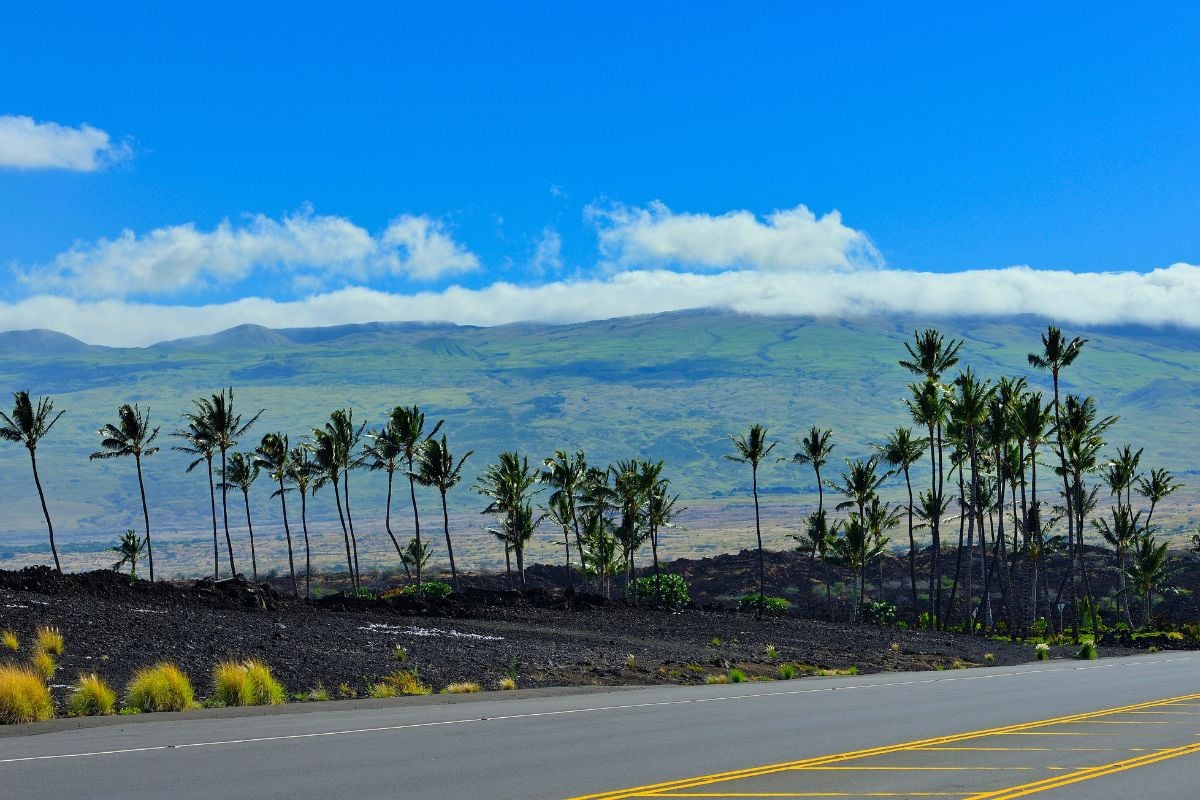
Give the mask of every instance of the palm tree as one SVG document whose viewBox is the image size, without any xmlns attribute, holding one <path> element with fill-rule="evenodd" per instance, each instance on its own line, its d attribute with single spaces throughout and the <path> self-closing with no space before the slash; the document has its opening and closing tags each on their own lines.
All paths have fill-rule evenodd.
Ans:
<svg viewBox="0 0 1200 800">
<path fill-rule="evenodd" d="M 736 449 L 736 453 L 724 455 L 726 459 L 737 463 L 750 464 L 752 472 L 752 486 L 755 508 L 755 519 L 759 566 L 759 579 L 758 616 L 762 616 L 765 609 L 765 560 L 761 535 L 760 513 L 757 482 L 757 474 L 760 463 L 775 447 L 779 442 L 767 443 L 767 429 L 759 424 L 754 424 L 747 435 L 728 434 Z"/>
<path fill-rule="evenodd" d="M 857 512 L 851 512 L 846 520 L 834 526 L 834 534 L 830 546 L 832 560 L 852 570 L 855 576 L 857 595 L 854 607 L 854 620 L 859 618 L 865 590 L 865 568 L 868 563 L 882 553 L 887 540 L 873 535 L 871 522 L 865 517 Z"/>
<path fill-rule="evenodd" d="M 970 504 L 967 531 L 967 579 L 968 631 L 973 634 L 975 629 L 974 608 L 974 559 L 975 535 L 978 531 L 983 585 L 987 585 L 987 567 L 985 534 L 983 526 L 979 461 L 980 434 L 988 417 L 993 390 L 989 381 L 979 379 L 969 366 L 955 380 L 955 392 L 950 395 L 950 415 L 965 437 L 967 461 L 970 470 L 969 489 Z"/>
<path fill-rule="evenodd" d="M 914 610 L 918 604 L 916 581 L 914 523 L 914 497 L 910 472 L 911 468 L 923 455 L 927 443 L 925 439 L 915 436 L 909 427 L 899 427 L 890 434 L 882 445 L 876 447 L 884 461 L 903 472 L 908 495 L 908 524 L 910 583 L 912 603 Z"/>
<path fill-rule="evenodd" d="M 1111 525 L 1108 519 L 1101 518 L 1092 521 L 1092 525 L 1106 542 L 1113 547 L 1117 557 L 1118 565 L 1119 588 L 1117 596 L 1117 614 L 1121 614 L 1121 598 L 1127 592 L 1126 581 L 1127 577 L 1126 558 L 1128 552 L 1145 530 L 1140 524 L 1141 511 L 1134 513 L 1124 505 L 1118 504 L 1110 510 L 1111 516 Z M 1131 610 L 1126 600 L 1124 610 L 1126 621 L 1132 628 Z"/>
<path fill-rule="evenodd" d="M 256 553 L 249 500 L 249 493 L 251 485 L 256 481 L 260 473 L 260 469 L 252 453 L 234 452 L 229 458 L 227 466 L 222 475 L 222 491 L 232 488 L 240 489 L 243 494 L 252 560 L 252 577 L 254 584 L 258 584 Z"/>
<path fill-rule="evenodd" d="M 583 564 L 583 544 L 577 510 L 577 497 L 581 482 L 587 471 L 587 465 L 584 451 L 578 449 L 572 457 L 563 450 L 556 450 L 555 456 L 544 459 L 541 480 L 553 489 L 548 501 L 549 505 L 562 511 L 574 532 L 581 568 Z M 568 575 L 570 578 L 569 557 L 568 551 Z M 565 528 L 564 536 L 568 535 Z"/>
<path fill-rule="evenodd" d="M 306 501 L 310 485 L 316 476 L 316 465 L 311 461 L 312 451 L 309 447 L 301 445 L 292 449 L 288 456 L 284 477 L 295 487 L 301 501 L 301 518 L 305 549 L 306 598 L 311 599 L 311 549 L 307 524 Z M 286 490 L 281 487 L 281 498 Z"/>
<path fill-rule="evenodd" d="M 439 440 L 428 438 L 419 451 L 419 467 L 415 477 L 424 486 L 437 488 L 440 495 L 443 514 L 444 532 L 453 580 L 457 589 L 459 584 L 449 529 L 447 503 L 447 492 L 461 481 L 463 464 L 475 451 L 469 451 L 456 461 L 449 450 L 445 434 Z"/>
<path fill-rule="evenodd" d="M 159 448 L 150 446 L 160 432 L 158 427 L 151 429 L 149 425 L 150 408 L 143 414 L 137 405 L 124 404 L 118 408 L 118 424 L 108 423 L 97 432 L 102 436 L 100 450 L 91 454 L 90 459 L 105 459 L 133 455 L 135 462 L 145 526 L 145 535 L 144 539 L 148 560 L 151 584 L 154 582 L 154 565 L 149 516 L 141 463 L 142 458 L 157 453 Z"/>
<path fill-rule="evenodd" d="M 272 497 L 280 497 L 282 514 L 288 553 L 289 567 L 294 596 L 298 596 L 298 586 L 294 563 L 293 546 L 288 518 L 286 499 L 287 490 L 284 481 L 292 467 L 287 434 L 277 432 L 264 435 L 254 454 L 254 464 L 259 468 L 266 470 L 270 478 L 278 483 L 278 489 L 272 492 Z"/>
<path fill-rule="evenodd" d="M 367 466 L 370 471 L 384 471 L 387 476 L 387 491 L 385 509 L 385 529 L 398 555 L 403 559 L 404 552 L 390 526 L 390 515 L 392 503 L 394 474 L 399 465 L 399 460 L 402 454 L 402 447 L 395 435 L 393 428 L 390 424 L 380 430 L 367 434 L 367 438 L 373 443 L 365 446 L 364 453 L 367 459 Z"/>
<path fill-rule="evenodd" d="M 801 448 L 789 459 L 792 463 L 811 466 L 814 470 L 818 493 L 818 508 L 816 514 L 823 518 L 824 514 L 823 503 L 823 485 L 821 477 L 821 468 L 826 464 L 831 453 L 835 446 L 831 441 L 833 431 L 828 429 L 823 430 L 813 425 L 807 435 L 797 441 Z M 810 537 L 810 546 L 809 561 L 810 569 L 818 548 L 817 540 Z"/>
<path fill-rule="evenodd" d="M 390 432 L 400 446 L 403 459 L 406 463 L 410 487 L 410 495 L 414 517 L 414 535 L 419 547 L 421 540 L 419 517 L 415 494 L 415 482 L 414 463 L 421 449 L 442 427 L 444 420 L 439 420 L 428 434 L 424 434 L 425 414 L 415 405 L 410 408 L 398 406 L 391 413 L 388 425 Z M 418 592 L 422 579 L 422 564 L 417 563 L 417 578 Z"/>
<path fill-rule="evenodd" d="M 221 474 L 225 475 L 227 452 L 238 445 L 238 439 L 247 433 L 249 429 L 264 412 L 260 410 L 243 425 L 240 414 L 234 412 L 234 394 L 232 388 L 212 394 L 205 407 L 208 420 L 208 428 L 213 437 L 214 444 L 221 457 Z M 227 487 L 222 483 L 222 516 L 232 572 L 236 574 L 233 564 L 233 552 L 229 527 L 227 504 Z"/>
<path fill-rule="evenodd" d="M 665 527 L 679 527 L 674 524 L 675 517 L 688 509 L 677 506 L 680 494 L 672 495 L 670 491 L 670 479 L 662 478 L 655 482 L 648 498 L 647 515 L 655 577 L 655 603 L 662 603 L 659 551 L 659 531 Z M 643 462 L 645 466 L 650 466 L 649 462 Z"/>
<path fill-rule="evenodd" d="M 136 567 L 147 540 L 140 538 L 133 529 L 128 529 L 119 539 L 117 545 L 108 549 L 121 557 L 113 564 L 112 569 L 117 572 L 124 565 L 128 563 L 131 570 L 130 574 L 133 579 L 137 579 Z"/>
<path fill-rule="evenodd" d="M 514 451 L 507 451 L 500 454 L 497 463 L 486 466 L 478 478 L 473 489 L 491 500 L 482 513 L 494 513 L 502 515 L 503 521 L 499 532 L 506 543 L 506 557 L 510 550 L 515 554 L 521 587 L 525 589 L 524 558 L 524 544 L 532 534 L 535 524 L 529 502 L 531 489 L 538 480 L 538 473 L 530 467 L 528 457 L 522 457 Z"/>
<path fill-rule="evenodd" d="M 331 419 L 321 428 L 311 428 L 312 441 L 308 445 L 312 454 L 314 480 L 312 486 L 313 493 L 327 485 L 332 485 L 335 502 L 343 532 L 348 569 L 353 590 L 357 593 L 359 588 L 359 576 L 357 566 L 357 549 L 352 527 L 347 524 L 348 515 L 343 508 L 340 490 L 344 479 L 344 474 L 353 464 L 353 449 L 363 428 L 354 431 L 351 413 L 345 409 L 338 409 L 331 413 Z"/>
<path fill-rule="evenodd" d="M 930 508 L 939 512 L 928 520 L 931 536 L 931 559 L 929 579 L 929 611 L 934 628 L 940 626 L 942 621 L 941 542 L 941 512 L 945 509 L 944 480 L 944 445 L 942 433 L 948 418 L 948 405 L 945 388 L 935 379 L 927 379 L 922 382 L 908 385 L 913 397 L 905 402 L 914 423 L 924 426 L 928 432 L 931 478 L 930 490 L 931 498 Z"/>
<path fill-rule="evenodd" d="M 183 413 L 186 427 L 174 432 L 172 436 L 183 440 L 184 444 L 173 446 L 172 449 L 195 457 L 187 467 L 186 472 L 191 473 L 200 463 L 205 462 L 210 492 L 210 504 L 213 538 L 213 552 L 214 560 L 213 581 L 219 580 L 219 551 L 213 470 L 213 461 L 216 451 L 215 440 L 209 428 L 203 400 L 192 401 L 196 407 L 193 411 Z M 230 555 L 232 567 L 232 552 L 230 544 Z"/>
<path fill-rule="evenodd" d="M 609 467 L 613 480 L 613 488 L 617 501 L 619 522 L 616 528 L 616 536 L 622 547 L 622 554 L 626 567 L 626 586 L 633 586 L 635 604 L 637 600 L 635 577 L 635 556 L 638 549 L 647 541 L 650 533 L 645 514 L 655 484 L 661 472 L 663 463 L 651 464 L 634 458 Z"/>
<path fill-rule="evenodd" d="M 1128 589 L 1137 591 L 1143 601 L 1143 626 L 1148 627 L 1150 623 L 1153 592 L 1165 590 L 1175 571 L 1170 566 L 1167 553 L 1168 542 L 1158 543 L 1152 534 L 1144 533 L 1137 540 L 1131 554 L 1131 559 L 1126 574 L 1130 584 Z"/>
<path fill-rule="evenodd" d="M 27 390 L 13 392 L 14 406 L 11 416 L 0 411 L 0 439 L 22 443 L 29 452 L 34 480 L 39 496 L 49 535 L 49 540 L 56 571 L 61 574 L 61 567 L 55 543 L 54 532 L 37 466 L 36 451 L 38 444 L 66 411 L 53 412 L 53 401 L 49 398 L 40 398 L 34 405 Z"/>
<path fill-rule="evenodd" d="M 1158 503 L 1172 493 L 1179 489 L 1181 485 L 1174 478 L 1171 472 L 1165 469 L 1157 468 L 1150 471 L 1149 477 L 1142 477 L 1137 482 L 1137 492 L 1151 503 L 1146 522 L 1146 528 L 1149 529 L 1152 517 Z"/>
<path fill-rule="evenodd" d="M 414 570 L 419 572 L 429 562 L 431 555 L 430 547 L 426 544 L 419 543 L 416 539 L 412 537 L 400 555 L 401 562 L 405 570 L 407 579 L 411 582 Z"/>
</svg>

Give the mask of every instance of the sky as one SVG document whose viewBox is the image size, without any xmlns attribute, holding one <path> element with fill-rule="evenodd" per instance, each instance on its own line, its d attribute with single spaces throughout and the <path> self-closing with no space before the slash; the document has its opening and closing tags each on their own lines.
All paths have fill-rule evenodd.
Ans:
<svg viewBox="0 0 1200 800">
<path fill-rule="evenodd" d="M 776 314 L 1039 314 L 1067 324 L 1143 323 L 1200 326 L 1200 6 L 1189 4 L 680 3 L 146 4 L 26 4 L 6 10 L 0 37 L 0 291 L 0 330 L 50 328 L 99 344 L 139 345 L 251 323 L 279 326 L 432 318 L 482 325 L 526 320 L 571 321 L 699 307 Z"/>
</svg>

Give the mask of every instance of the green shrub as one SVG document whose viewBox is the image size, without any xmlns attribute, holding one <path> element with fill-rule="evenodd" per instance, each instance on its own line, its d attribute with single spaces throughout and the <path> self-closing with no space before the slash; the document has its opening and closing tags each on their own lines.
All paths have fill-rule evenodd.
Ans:
<svg viewBox="0 0 1200 800">
<path fill-rule="evenodd" d="M 1048 660 L 1050 655 L 1050 644 L 1044 643 L 1038 643 L 1035 647 L 1035 651 L 1037 660 L 1042 661 Z"/>
<path fill-rule="evenodd" d="M 730 683 L 738 683 L 745 682 L 747 679 L 746 674 L 741 669 L 735 668 L 730 668 L 728 675 Z"/>
<path fill-rule="evenodd" d="M 68 702 L 68 712 L 73 716 L 96 716 L 114 714 L 116 707 L 116 693 L 105 681 L 93 673 L 89 675 L 81 675 Z"/>
<path fill-rule="evenodd" d="M 778 678 L 785 680 L 789 680 L 795 678 L 797 674 L 797 668 L 792 664 L 780 664 L 777 670 Z"/>
<path fill-rule="evenodd" d="M 51 719 L 54 715 L 54 705 L 49 689 L 43 679 L 30 669 L 13 665 L 0 665 L 0 724 L 17 724 Z"/>
<path fill-rule="evenodd" d="M 863 605 L 862 610 L 863 620 L 867 623 L 885 627 L 895 626 L 897 615 L 896 605 L 886 601 L 874 601 Z"/>
<path fill-rule="evenodd" d="M 331 696 L 329 692 L 320 682 L 317 686 L 309 690 L 305 696 L 307 701 L 316 702 L 322 702 L 331 700 Z"/>
<path fill-rule="evenodd" d="M 244 663 L 250 701 L 250 705 L 275 705 L 284 703 L 286 693 L 283 686 L 271 673 L 270 667 L 258 659 L 251 659 Z"/>
<path fill-rule="evenodd" d="M 676 574 L 660 574 L 660 601 L 662 605 L 677 608 L 687 605 L 690 601 L 690 591 L 685 579 L 681 576 Z M 656 584 L 654 576 L 645 576 L 635 580 L 626 586 L 626 599 L 633 600 L 635 595 L 640 602 L 656 602 Z"/>
<path fill-rule="evenodd" d="M 765 596 L 762 603 L 765 613 L 782 614 L 787 612 L 791 606 L 791 602 L 781 597 Z M 757 592 L 741 596 L 739 603 L 740 609 L 744 611 L 757 611 L 760 606 L 760 596 Z"/>
<path fill-rule="evenodd" d="M 194 691 L 188 676 L 175 665 L 167 662 L 161 662 L 152 666 L 139 669 L 126 687 L 127 706 L 143 712 L 170 711 L 180 711 L 194 708 Z"/>
<path fill-rule="evenodd" d="M 764 652 L 767 659 L 772 660 L 776 660 L 780 657 L 777 648 L 773 645 L 767 645 Z"/>
<path fill-rule="evenodd" d="M 419 597 L 426 600 L 433 600 L 445 598 L 452 593 L 453 589 L 450 584 L 440 581 L 422 581 L 419 592 L 417 585 L 409 585 L 389 590 L 382 595 L 382 599 L 389 600 L 401 597 Z"/>
<path fill-rule="evenodd" d="M 405 647 L 397 645 L 394 651 L 394 657 L 396 661 L 403 662 L 407 659 L 408 655 Z"/>
<path fill-rule="evenodd" d="M 57 664 L 51 654 L 40 649 L 35 651 L 31 658 L 31 669 L 44 681 L 48 681 L 57 669 Z"/>
<path fill-rule="evenodd" d="M 1075 659 L 1086 660 L 1095 660 L 1098 656 L 1098 651 L 1093 641 L 1084 641 L 1075 655 Z"/>
</svg>

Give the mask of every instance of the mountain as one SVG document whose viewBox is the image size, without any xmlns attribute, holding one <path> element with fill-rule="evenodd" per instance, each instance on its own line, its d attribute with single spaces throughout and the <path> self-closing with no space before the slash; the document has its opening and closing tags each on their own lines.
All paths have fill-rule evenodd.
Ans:
<svg viewBox="0 0 1200 800">
<path fill-rule="evenodd" d="M 781 443 L 776 452 L 790 456 L 796 438 L 814 424 L 836 431 L 832 470 L 909 421 L 904 402 L 912 377 L 897 364 L 914 329 L 928 326 L 928 320 L 898 318 L 828 319 L 752 316 L 705 310 L 561 325 L 523 324 L 492 327 L 397 323 L 275 330 L 251 326 L 145 348 L 95 348 L 53 332 L 0 334 L 0 345 L 32 336 L 30 347 L 0 346 L 0 392 L 21 388 L 52 397 L 66 413 L 38 451 L 52 514 L 64 541 L 111 540 L 141 520 L 132 463 L 87 460 L 98 441 L 96 430 L 126 401 L 150 407 L 162 450 L 144 464 L 156 527 L 164 536 L 209 537 L 207 481 L 201 468 L 190 473 L 170 434 L 194 399 L 231 385 L 245 419 L 264 408 L 262 417 L 238 447 L 251 450 L 266 431 L 285 431 L 295 443 L 338 407 L 354 407 L 355 419 L 377 429 L 393 406 L 419 404 L 432 420 L 443 419 L 452 451 L 473 451 L 461 485 L 450 494 L 452 523 L 468 537 L 463 558 L 501 558 L 485 528 L 492 520 L 479 514 L 485 503 L 470 489 L 480 469 L 507 448 L 541 459 L 559 449 L 584 448 L 593 464 L 633 457 L 661 458 L 687 512 L 672 555 L 703 554 L 749 546 L 749 471 L 725 460 L 731 433 L 762 422 Z M 1078 361 L 1062 374 L 1063 391 L 1096 396 L 1102 413 L 1119 415 L 1110 451 L 1127 442 L 1143 448 L 1142 468 L 1167 467 L 1186 483 L 1154 516 L 1179 533 L 1194 526 L 1200 487 L 1191 432 L 1200 428 L 1200 339 L 1195 332 L 1129 326 L 1066 331 L 1090 339 Z M 1040 349 L 1045 320 L 1022 318 L 941 320 L 935 324 L 949 336 L 963 337 L 962 362 L 986 377 L 1020 375 L 1048 393 L 1049 377 L 1030 370 L 1025 355 Z M 43 524 L 22 449 L 0 445 L 0 497 L 7 512 L 0 524 L 0 543 L 43 548 Z M 760 471 L 767 540 L 782 547 L 816 494 L 809 471 L 773 461 Z M 388 560 L 391 544 L 381 532 L 387 485 L 382 473 L 355 472 L 352 503 L 370 558 Z M 252 495 L 256 533 L 283 535 L 265 477 Z M 309 502 L 315 529 L 341 537 L 327 489 Z M 392 505 L 392 527 L 407 538 L 412 519 L 404 478 L 398 474 Z M 440 535 L 437 495 L 418 489 L 423 521 Z M 231 525 L 242 527 L 241 495 L 229 498 Z M 894 481 L 889 489 L 899 501 L 903 485 Z"/>
<path fill-rule="evenodd" d="M 80 354 L 95 350 L 105 350 L 109 348 L 90 345 L 65 334 L 45 329 L 0 332 L 0 355 L 23 356 L 50 356 Z"/>
</svg>

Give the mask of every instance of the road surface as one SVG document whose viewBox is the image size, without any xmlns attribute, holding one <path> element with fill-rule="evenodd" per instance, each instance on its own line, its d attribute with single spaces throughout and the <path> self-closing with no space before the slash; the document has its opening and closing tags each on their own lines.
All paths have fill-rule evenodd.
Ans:
<svg viewBox="0 0 1200 800">
<path fill-rule="evenodd" d="M 335 703 L 273 709 L 273 713 L 228 717 L 219 712 L 111 718 L 94 727 L 59 731 L 71 721 L 0 730 L 0 796 L 14 800 L 249 798 L 320 799 L 419 798 L 423 800 L 678 797 L 928 797 L 975 798 L 1200 797 L 1200 653 L 1166 653 L 1089 662 L 1040 662 L 1022 666 L 708 686 L 623 689 L 585 694 L 461 696 L 355 704 Z"/>
</svg>

